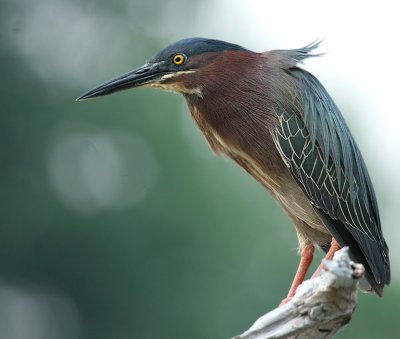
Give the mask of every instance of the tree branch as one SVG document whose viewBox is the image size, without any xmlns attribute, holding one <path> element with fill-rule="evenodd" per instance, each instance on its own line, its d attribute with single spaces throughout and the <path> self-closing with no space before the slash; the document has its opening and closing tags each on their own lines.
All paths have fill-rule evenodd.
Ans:
<svg viewBox="0 0 400 339">
<path fill-rule="evenodd" d="M 357 302 L 357 292 L 358 280 L 363 276 L 364 270 L 363 266 L 350 261 L 347 247 L 336 252 L 332 261 L 322 259 L 327 270 L 322 270 L 318 277 L 303 282 L 297 290 L 295 295 L 287 304 L 280 306 L 261 317 L 253 324 L 251 328 L 242 334 L 231 339 L 242 339 L 297 338 L 330 338 L 346 325 L 350 321 Z"/>
</svg>

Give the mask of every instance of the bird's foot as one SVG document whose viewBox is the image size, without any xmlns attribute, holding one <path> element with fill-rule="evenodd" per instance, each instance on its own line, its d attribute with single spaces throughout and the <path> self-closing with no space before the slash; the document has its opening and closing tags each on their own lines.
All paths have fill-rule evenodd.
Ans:
<svg viewBox="0 0 400 339">
<path fill-rule="evenodd" d="M 296 273 L 288 293 L 287 297 L 281 301 L 280 305 L 283 305 L 290 301 L 295 294 L 296 291 L 298 287 L 304 280 L 304 278 L 311 263 L 313 258 L 314 248 L 314 247 L 311 243 L 310 245 L 304 246 L 301 251 L 301 257 L 299 265 Z"/>
<path fill-rule="evenodd" d="M 332 240 L 330 248 L 325 257 L 326 260 L 332 260 L 334 255 L 336 252 L 337 251 L 341 249 L 340 245 L 337 242 L 333 237 Z M 316 277 L 320 275 L 321 271 L 322 270 L 326 270 L 326 268 L 324 264 L 323 265 L 323 261 L 318 267 L 311 277 L 311 279 Z"/>
</svg>

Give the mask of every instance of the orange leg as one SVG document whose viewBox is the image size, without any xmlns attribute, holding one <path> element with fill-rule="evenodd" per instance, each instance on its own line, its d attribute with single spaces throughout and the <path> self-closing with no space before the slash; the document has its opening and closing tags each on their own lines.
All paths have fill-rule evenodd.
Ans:
<svg viewBox="0 0 400 339">
<path fill-rule="evenodd" d="M 340 246 L 334 238 L 332 238 L 331 245 L 328 251 L 325 256 L 325 259 L 330 260 L 332 260 L 335 253 L 337 251 L 341 248 Z M 325 268 L 323 264 L 324 263 L 321 263 L 316 270 L 312 276 L 312 278 L 313 278 L 319 275 L 321 269 Z"/>
<path fill-rule="evenodd" d="M 296 291 L 298 286 L 303 282 L 308 269 L 313 259 L 314 250 L 314 246 L 313 245 L 309 245 L 304 247 L 301 251 L 301 257 L 299 265 L 291 286 L 287 296 L 286 298 L 282 300 L 281 305 L 287 303 L 294 295 Z"/>
</svg>

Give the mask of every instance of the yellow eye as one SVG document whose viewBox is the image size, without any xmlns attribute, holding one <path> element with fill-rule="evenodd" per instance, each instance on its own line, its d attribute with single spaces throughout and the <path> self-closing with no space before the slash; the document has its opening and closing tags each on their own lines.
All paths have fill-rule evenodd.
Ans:
<svg viewBox="0 0 400 339">
<path fill-rule="evenodd" d="M 181 65 L 185 62 L 187 58 L 186 55 L 182 54 L 183 53 L 178 53 L 173 56 L 172 60 L 175 65 Z"/>
</svg>

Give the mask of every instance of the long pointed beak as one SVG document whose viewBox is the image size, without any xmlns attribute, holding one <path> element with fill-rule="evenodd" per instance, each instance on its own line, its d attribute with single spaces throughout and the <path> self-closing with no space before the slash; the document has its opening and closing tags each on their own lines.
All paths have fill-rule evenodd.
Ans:
<svg viewBox="0 0 400 339">
<path fill-rule="evenodd" d="M 162 76 L 169 73 L 160 69 L 160 63 L 148 63 L 136 69 L 106 82 L 92 89 L 78 97 L 76 101 L 107 95 L 115 92 L 148 84 L 153 83 L 162 78 Z"/>
</svg>

